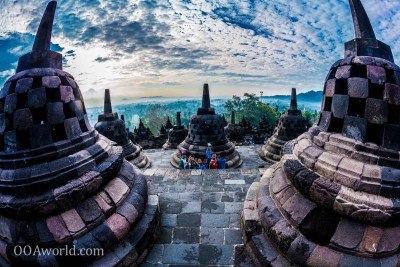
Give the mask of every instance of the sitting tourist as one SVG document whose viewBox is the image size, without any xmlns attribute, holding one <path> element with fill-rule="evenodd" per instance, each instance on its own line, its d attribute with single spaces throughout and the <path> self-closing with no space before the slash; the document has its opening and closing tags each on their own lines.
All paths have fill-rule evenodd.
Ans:
<svg viewBox="0 0 400 267">
<path fill-rule="evenodd" d="M 218 169 L 217 157 L 216 153 L 213 153 L 211 157 L 211 158 L 210 162 L 208 166 L 209 166 L 209 169 Z"/>
<path fill-rule="evenodd" d="M 196 168 L 198 165 L 193 156 L 189 156 L 189 158 L 186 164 L 185 169 L 196 169 Z"/>
<path fill-rule="evenodd" d="M 179 163 L 179 169 L 185 169 L 186 164 L 187 162 L 186 157 L 187 159 L 187 152 L 183 150 L 181 152 L 181 157 Z"/>
<path fill-rule="evenodd" d="M 225 158 L 221 158 L 221 157 L 218 153 L 217 158 L 217 163 L 218 169 L 225 169 L 226 164 L 226 160 Z"/>
<path fill-rule="evenodd" d="M 197 169 L 201 169 L 203 170 L 207 169 L 207 168 L 206 164 L 204 164 L 202 159 L 200 158 L 198 158 L 197 161 Z"/>
</svg>

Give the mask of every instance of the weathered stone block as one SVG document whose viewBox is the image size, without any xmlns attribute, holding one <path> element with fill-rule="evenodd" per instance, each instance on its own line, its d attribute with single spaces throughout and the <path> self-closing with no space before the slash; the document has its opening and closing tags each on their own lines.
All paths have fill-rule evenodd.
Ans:
<svg viewBox="0 0 400 267">
<path fill-rule="evenodd" d="M 360 244 L 363 238 L 365 230 L 365 226 L 357 222 L 344 218 L 343 217 L 340 221 L 336 231 L 334 235 L 331 240 L 331 243 L 339 247 L 347 249 L 352 250 L 356 249 Z"/>
<path fill-rule="evenodd" d="M 82 133 L 79 122 L 77 118 L 72 118 L 70 119 L 66 119 L 64 122 L 64 126 L 66 134 L 69 139 L 72 139 L 81 135 Z"/>
<path fill-rule="evenodd" d="M 365 164 L 364 167 L 362 176 L 362 180 L 364 181 L 380 183 L 381 181 L 381 167 L 376 165 Z"/>
<path fill-rule="evenodd" d="M 346 65 L 344 66 L 340 66 L 337 70 L 336 74 L 335 75 L 336 79 L 346 79 L 350 77 L 351 75 L 351 67 L 350 65 Z"/>
<path fill-rule="evenodd" d="M 349 158 L 345 158 L 344 160 L 340 161 L 340 162 L 338 166 L 338 170 L 343 171 L 341 172 L 347 173 L 351 175 L 353 175 L 357 177 L 361 177 L 363 170 L 364 165 L 363 163 Z"/>
<path fill-rule="evenodd" d="M 24 93 L 25 93 L 32 88 L 33 82 L 33 78 L 22 78 L 24 79 L 19 79 L 16 84 L 15 91 L 15 92 L 19 94 Z"/>
<path fill-rule="evenodd" d="M 343 119 L 347 113 L 349 102 L 349 97 L 346 95 L 335 95 L 333 96 L 332 105 L 332 112 L 334 117 Z"/>
<path fill-rule="evenodd" d="M 343 156 L 338 155 L 331 153 L 326 152 L 322 153 L 315 165 L 315 169 L 314 170 L 319 174 L 326 177 L 328 179 L 332 180 L 333 176 L 336 171 L 340 161 L 343 159 Z"/>
<path fill-rule="evenodd" d="M 74 89 L 78 88 L 77 87 L 77 84 L 76 83 L 72 78 L 68 77 L 66 77 L 66 79 L 69 85 L 70 86 Z"/>
<path fill-rule="evenodd" d="M 60 243 L 64 243 L 69 242 L 72 238 L 70 232 L 69 232 L 60 216 L 51 216 L 53 217 L 48 217 L 46 221 L 48 229 L 52 234 L 55 240 Z"/>
<path fill-rule="evenodd" d="M 76 209 L 71 209 L 61 214 L 61 216 L 67 228 L 72 235 L 75 235 L 82 231 L 84 231 L 86 227 L 85 224 L 82 219 L 79 215 Z"/>
<path fill-rule="evenodd" d="M 335 183 L 329 181 L 322 178 L 318 178 L 313 182 L 309 190 L 309 193 L 310 197 L 320 205 L 322 205 L 328 208 L 332 208 L 335 201 L 335 199 L 338 194 L 340 190 L 340 186 Z"/>
<path fill-rule="evenodd" d="M 71 107 L 71 109 L 75 114 L 76 117 L 80 120 L 84 119 L 84 109 L 81 101 L 79 100 L 77 100 L 70 103 Z"/>
<path fill-rule="evenodd" d="M 47 98 L 46 95 L 46 91 L 44 87 L 39 88 L 33 89 L 28 92 L 28 106 L 32 108 L 38 108 L 43 107 L 46 103 Z"/>
<path fill-rule="evenodd" d="M 33 124 L 33 120 L 32 115 L 30 111 L 30 109 L 26 108 L 22 109 L 19 109 L 14 112 L 14 129 L 17 130 L 26 130 Z"/>
<path fill-rule="evenodd" d="M 17 150 L 17 135 L 15 130 L 13 131 L 8 131 L 4 133 L 4 144 L 5 152 L 12 152 Z"/>
<path fill-rule="evenodd" d="M 117 238 L 119 240 L 121 240 L 126 236 L 130 229 L 130 225 L 127 219 L 121 215 L 117 213 L 116 213 L 112 215 L 105 221 L 105 223 L 111 230 Z"/>
<path fill-rule="evenodd" d="M 315 173 L 307 169 L 305 169 L 297 173 L 293 180 L 293 183 L 296 188 L 302 193 L 307 196 L 309 196 L 310 190 L 311 187 L 314 181 L 320 177 Z"/>
<path fill-rule="evenodd" d="M 35 148 L 47 145 L 53 143 L 51 132 L 51 128 L 49 124 L 45 123 L 46 124 L 34 125 L 29 128 L 29 137 L 31 148 Z"/>
<path fill-rule="evenodd" d="M 332 116 L 332 112 L 323 111 L 321 114 L 319 123 L 319 127 L 320 127 L 322 131 L 327 131 L 329 127 L 331 120 Z"/>
<path fill-rule="evenodd" d="M 384 147 L 392 149 L 398 151 L 400 151 L 400 142 L 399 144 L 400 136 L 400 125 L 386 124 L 384 128 L 383 145 Z"/>
<path fill-rule="evenodd" d="M 388 83 L 387 84 L 386 82 L 385 87 L 384 99 L 388 101 L 389 104 L 398 105 L 400 105 L 400 86 Z"/>
<path fill-rule="evenodd" d="M 348 86 L 348 93 L 350 97 L 359 98 L 367 98 L 369 93 L 368 84 L 368 79 L 362 78 L 350 78 L 347 80 Z"/>
<path fill-rule="evenodd" d="M 372 65 L 368 65 L 367 68 L 367 75 L 371 82 L 377 84 L 383 84 L 385 81 L 386 83 L 386 73 L 384 68 Z"/>
<path fill-rule="evenodd" d="M 47 88 L 51 88 L 53 89 L 58 88 L 61 83 L 61 81 L 59 77 L 57 76 L 44 76 L 46 77 L 42 77 L 42 86 Z"/>
<path fill-rule="evenodd" d="M 0 99 L 2 99 L 6 97 L 10 92 L 12 87 L 12 83 L 11 82 L 7 82 L 7 84 L 6 82 L 0 92 Z"/>
<path fill-rule="evenodd" d="M 325 92 L 325 96 L 329 97 L 333 97 L 334 93 L 335 93 L 336 79 L 331 79 L 326 82 Z"/>
<path fill-rule="evenodd" d="M 382 228 L 378 227 L 368 226 L 364 234 L 364 237 L 361 243 L 359 251 L 375 254 L 376 253 L 378 248 L 377 244 L 381 238 L 383 233 Z"/>
<path fill-rule="evenodd" d="M 67 103 L 71 101 L 75 100 L 72 87 L 68 86 L 60 86 L 60 94 L 61 100 Z"/>
<path fill-rule="evenodd" d="M 305 217 L 316 207 L 315 203 L 312 202 L 306 198 L 298 192 L 297 192 L 284 203 L 282 207 L 288 214 L 293 221 L 292 222 L 296 227 L 301 224 Z"/>
<path fill-rule="evenodd" d="M 7 95 L 6 100 L 5 98 L 4 112 L 9 114 L 13 113 L 17 106 L 17 94 L 14 93 L 12 94 Z"/>
<path fill-rule="evenodd" d="M 105 215 L 109 215 L 112 212 L 113 208 L 113 202 L 107 194 L 103 191 L 100 192 L 100 193 L 95 196 L 95 200 Z"/>
<path fill-rule="evenodd" d="M 97 204 L 97 202 L 92 198 L 88 198 L 90 199 L 87 199 L 83 202 L 79 203 L 76 209 L 79 215 L 85 223 L 87 228 L 90 230 L 98 224 L 104 217 L 104 216 L 100 208 Z"/>
<path fill-rule="evenodd" d="M 368 98 L 366 102 L 366 110 L 365 114 L 366 118 L 369 123 L 379 124 L 383 124 L 387 122 L 388 114 L 388 106 L 386 101 L 377 99 L 369 98 Z"/>
<path fill-rule="evenodd" d="M 56 102 L 52 103 L 48 103 L 46 106 L 47 119 L 50 124 L 53 125 L 63 123 L 65 119 L 65 116 L 62 102 Z"/>
<path fill-rule="evenodd" d="M 376 249 L 378 253 L 382 253 L 387 252 L 393 253 L 398 250 L 398 249 L 400 245 L 400 227 L 398 226 L 396 227 L 389 227 L 383 228 L 383 231 L 381 237 L 378 242 L 379 242 L 377 247 Z"/>
<path fill-rule="evenodd" d="M 287 256 L 294 261 L 295 264 L 302 266 L 304 266 L 304 264 L 310 256 L 316 247 L 316 244 L 310 241 L 305 237 L 301 235 L 295 239 L 290 246 L 290 247 L 287 252 Z"/>
<path fill-rule="evenodd" d="M 343 135 L 349 138 L 352 138 L 358 141 L 363 142 L 365 141 L 367 123 L 366 119 L 357 117 L 350 116 L 346 115 L 345 117 L 343 131 Z"/>
<path fill-rule="evenodd" d="M 117 204 L 122 200 L 123 200 L 126 195 L 127 195 L 129 191 L 129 187 L 119 178 L 116 178 L 109 182 L 104 189 L 108 194 L 111 198 L 115 204 Z"/>
<path fill-rule="evenodd" d="M 308 259 L 306 263 L 306 266 L 323 266 L 321 265 L 328 266 L 339 266 L 339 262 L 341 258 L 341 254 L 340 253 L 323 246 L 317 246 L 316 248 Z"/>
<path fill-rule="evenodd" d="M 3 113 L 1 113 L 0 116 L 0 133 L 2 136 L 8 127 L 9 125 L 9 122 L 5 114 Z"/>
</svg>

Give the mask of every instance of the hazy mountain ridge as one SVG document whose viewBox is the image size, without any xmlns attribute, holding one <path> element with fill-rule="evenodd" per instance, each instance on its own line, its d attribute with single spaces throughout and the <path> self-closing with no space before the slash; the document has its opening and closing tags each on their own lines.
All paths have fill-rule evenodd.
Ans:
<svg viewBox="0 0 400 267">
<path fill-rule="evenodd" d="M 303 93 L 297 94 L 297 100 L 301 102 L 322 102 L 323 92 L 321 91 L 316 91 L 312 90 L 305 93 Z M 263 96 L 262 99 L 266 99 L 285 100 L 290 100 L 291 95 L 276 95 L 274 96 Z"/>
</svg>

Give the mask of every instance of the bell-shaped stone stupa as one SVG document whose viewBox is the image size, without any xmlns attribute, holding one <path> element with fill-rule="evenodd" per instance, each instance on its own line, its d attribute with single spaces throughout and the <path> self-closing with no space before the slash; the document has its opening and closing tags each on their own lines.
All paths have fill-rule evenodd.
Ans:
<svg viewBox="0 0 400 267">
<path fill-rule="evenodd" d="M 207 83 L 205 84 L 203 90 L 202 107 L 198 108 L 197 115 L 193 115 L 189 123 L 188 134 L 186 138 L 178 147 L 176 153 L 172 155 L 171 164 L 178 169 L 178 165 L 181 151 L 187 151 L 188 153 L 196 158 L 206 158 L 206 150 L 208 143 L 211 143 L 213 151 L 227 160 L 226 164 L 226 168 L 234 168 L 239 167 L 242 163 L 239 153 L 235 149 L 235 145 L 226 138 L 224 130 L 224 125 L 222 117 L 216 114 L 214 108 L 211 107 L 210 102 L 209 88 Z"/>
<path fill-rule="evenodd" d="M 86 266 L 92 264 L 96 266 L 132 266 L 141 262 L 155 241 L 158 207 L 158 198 L 151 182 L 133 165 L 125 160 L 122 148 L 97 132 L 89 124 L 81 92 L 73 77 L 62 70 L 62 55 L 49 50 L 54 17 L 57 3 L 52 0 L 48 5 L 39 26 L 32 51 L 19 60 L 16 74 L 7 80 L 0 93 L 0 266 Z M 37 249 L 50 249 L 58 253 L 28 253 Z M 80 251 L 94 254 L 90 256 L 79 255 Z M 24 248 L 25 254 L 19 252 L 18 248 Z"/>
<path fill-rule="evenodd" d="M 301 111 L 297 109 L 297 101 L 296 90 L 297 89 L 293 88 L 291 94 L 291 100 L 290 107 L 285 113 L 281 115 L 277 125 L 274 130 L 274 134 L 268 139 L 267 143 L 263 146 L 259 152 L 260 158 L 270 163 L 276 163 L 281 159 L 282 155 L 283 147 L 286 142 L 296 138 L 307 130 L 308 126 L 307 120 L 302 116 Z"/>
<path fill-rule="evenodd" d="M 288 145 L 292 153 L 284 155 L 281 161 L 267 170 L 259 183 L 253 183 L 248 192 L 244 206 L 242 230 L 247 250 L 257 266 L 390 266 L 399 266 L 400 252 L 400 116 L 400 69 L 394 62 L 390 47 L 377 40 L 365 11 L 360 0 L 349 0 L 357 38 L 345 44 L 345 57 L 333 65 L 325 83 L 323 103 L 319 124 L 300 136 Z"/>
<path fill-rule="evenodd" d="M 105 89 L 104 108 L 104 114 L 98 115 L 98 121 L 95 126 L 95 128 L 98 132 L 119 145 L 123 147 L 123 150 L 125 159 L 129 161 L 139 168 L 146 168 L 150 166 L 150 161 L 144 153 L 141 147 L 132 143 L 128 136 L 128 131 L 125 124 L 124 120 L 119 118 L 117 113 L 113 113 L 112 109 L 110 93 L 109 89 Z"/>
<path fill-rule="evenodd" d="M 181 123 L 181 113 L 177 111 L 176 123 L 177 124 L 173 126 L 173 128 L 169 130 L 168 134 L 168 138 L 167 142 L 163 145 L 163 149 L 176 149 L 179 144 L 183 141 L 184 141 L 188 133 L 188 129 L 184 127 Z"/>
</svg>

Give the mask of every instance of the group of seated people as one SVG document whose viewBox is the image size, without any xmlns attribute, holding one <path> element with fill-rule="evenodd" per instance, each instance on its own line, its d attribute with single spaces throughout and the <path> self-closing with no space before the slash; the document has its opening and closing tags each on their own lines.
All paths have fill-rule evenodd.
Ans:
<svg viewBox="0 0 400 267">
<path fill-rule="evenodd" d="M 192 156 L 186 151 L 182 150 L 180 159 L 179 164 L 179 169 L 225 169 L 226 161 L 226 160 L 222 158 L 218 155 L 212 151 L 211 144 L 208 144 L 206 152 L 206 161 L 204 162 L 202 158 L 198 158 L 196 159 Z"/>
</svg>

